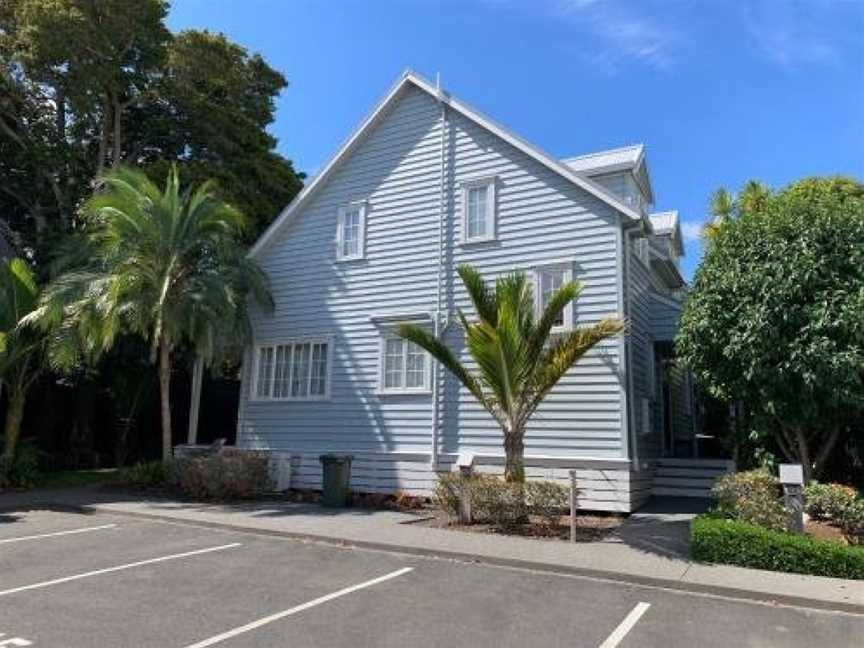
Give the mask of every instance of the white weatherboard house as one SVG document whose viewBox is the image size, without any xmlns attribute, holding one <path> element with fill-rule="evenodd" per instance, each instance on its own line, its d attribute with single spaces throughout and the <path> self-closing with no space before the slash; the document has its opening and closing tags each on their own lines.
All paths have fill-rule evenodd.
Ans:
<svg viewBox="0 0 864 648">
<path fill-rule="evenodd" d="M 460 454 L 472 453 L 476 469 L 487 472 L 503 471 L 502 433 L 492 419 L 448 373 L 419 349 L 392 334 L 397 322 L 418 322 L 460 348 L 463 335 L 453 315 L 461 307 L 471 317 L 470 304 L 455 270 L 460 263 L 473 263 L 489 281 L 518 267 L 534 276 L 538 302 L 566 278 L 579 279 L 586 286 L 575 307 L 566 311 L 560 330 L 614 313 L 630 322 L 629 334 L 607 342 L 579 362 L 548 397 L 530 423 L 526 439 L 526 472 L 529 478 L 565 479 L 576 468 L 582 508 L 631 512 L 650 495 L 658 458 L 689 450 L 693 432 L 688 380 L 667 366 L 684 284 L 678 267 L 682 246 L 677 212 L 649 213 L 654 199 L 643 146 L 634 146 L 561 160 L 549 156 L 413 72 L 406 72 L 322 171 L 283 212 L 250 251 L 269 274 L 276 309 L 254 315 L 254 342 L 245 356 L 237 446 L 272 451 L 291 464 L 292 487 L 320 488 L 319 453 L 342 452 L 354 454 L 351 487 L 357 491 L 430 493 L 438 473 L 451 470 Z"/>
</svg>

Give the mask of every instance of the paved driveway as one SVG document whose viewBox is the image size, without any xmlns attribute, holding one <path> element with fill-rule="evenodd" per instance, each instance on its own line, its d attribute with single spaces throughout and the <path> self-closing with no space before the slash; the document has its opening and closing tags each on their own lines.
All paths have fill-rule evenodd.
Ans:
<svg viewBox="0 0 864 648">
<path fill-rule="evenodd" d="M 35 646 L 69 648 L 252 646 L 332 647 L 385 646 L 566 646 L 570 647 L 773 646 L 859 647 L 864 636 L 864 616 L 775 606 L 589 579 L 342 548 L 222 530 L 112 516 L 35 511 L 0 515 L 0 646 Z"/>
</svg>

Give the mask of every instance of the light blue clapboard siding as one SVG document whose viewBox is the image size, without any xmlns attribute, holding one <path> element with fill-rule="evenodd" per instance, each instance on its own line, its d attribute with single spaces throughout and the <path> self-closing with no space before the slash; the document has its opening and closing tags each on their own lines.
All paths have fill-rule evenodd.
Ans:
<svg viewBox="0 0 864 648">
<path fill-rule="evenodd" d="M 619 311 L 616 236 L 619 219 L 607 206 L 462 116 L 450 114 L 448 176 L 454 198 L 452 226 L 447 237 L 454 265 L 470 262 L 490 281 L 516 268 L 529 272 L 535 267 L 565 261 L 572 264 L 575 278 L 585 283 L 576 311 L 577 323 L 589 323 Z M 611 343 L 591 354 L 572 369 L 538 410 L 526 433 L 526 453 L 537 455 L 609 457 L 624 457 L 621 386 L 617 374 L 619 344 Z M 501 432 L 491 418 L 451 376 L 446 377 L 442 448 L 444 452 L 474 451 L 480 453 L 501 453 Z M 497 241 L 462 245 L 460 183 L 469 178 L 493 174 L 497 179 Z M 448 308 L 471 311 L 467 295 L 457 279 L 448 286 Z M 451 345 L 461 345 L 461 330 L 454 326 L 446 336 Z M 471 360 L 463 350 L 462 361 Z"/>
<path fill-rule="evenodd" d="M 681 304 L 667 298 L 663 298 L 655 293 L 652 297 L 652 304 L 651 319 L 652 333 L 655 339 L 659 341 L 673 341 L 678 330 L 678 326 L 681 310 Z"/>
<path fill-rule="evenodd" d="M 262 260 L 271 282 L 276 302 L 275 311 L 254 317 L 255 343 L 313 335 L 331 335 L 334 339 L 331 400 L 321 402 L 262 402 L 248 398 L 251 357 L 247 357 L 240 425 L 242 445 L 311 453 L 323 450 L 386 452 L 429 452 L 431 440 L 432 411 L 430 395 L 380 395 L 378 391 L 380 329 L 369 318 L 375 314 L 429 312 L 435 310 L 440 167 L 440 112 L 435 99 L 413 87 L 406 92 L 269 247 Z M 621 312 L 618 296 L 621 275 L 616 254 L 621 219 L 610 207 L 454 111 L 449 111 L 445 181 L 447 204 L 445 309 L 470 307 L 454 269 L 461 262 L 471 262 L 490 280 L 515 268 L 528 270 L 541 263 L 572 261 L 575 277 L 586 284 L 575 315 L 580 324 Z M 625 458 L 619 344 L 613 341 L 590 354 L 568 374 L 537 413 L 526 438 L 527 454 L 566 457 Z M 450 377 L 444 377 L 441 451 L 451 453 L 467 450 L 494 454 L 501 453 L 501 433 L 490 417 Z M 490 175 L 497 176 L 498 239 L 493 243 L 460 245 L 460 183 L 467 178 Z M 335 263 L 336 210 L 353 200 L 368 200 L 365 260 Z M 456 324 L 445 335 L 454 346 L 460 344 L 461 334 Z"/>
<path fill-rule="evenodd" d="M 651 379 L 652 356 L 654 353 L 652 329 L 652 292 L 651 271 L 639 258 L 632 246 L 630 246 L 629 257 L 630 269 L 627 289 L 630 306 L 629 318 L 630 322 L 629 332 L 632 349 L 632 362 L 631 366 L 633 385 L 633 413 L 639 460 L 651 459 L 659 456 L 661 449 L 661 431 L 655 423 L 658 419 L 656 409 L 660 406 L 656 391 L 657 382 Z M 646 424 L 642 403 L 645 398 L 650 400 L 649 420 Z"/>
</svg>

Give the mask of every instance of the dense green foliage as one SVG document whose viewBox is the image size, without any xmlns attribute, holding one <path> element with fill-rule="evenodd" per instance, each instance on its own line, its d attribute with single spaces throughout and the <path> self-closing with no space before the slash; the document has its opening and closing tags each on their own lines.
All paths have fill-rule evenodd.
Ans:
<svg viewBox="0 0 864 648">
<path fill-rule="evenodd" d="M 715 222 L 683 310 L 676 346 L 679 356 L 688 364 L 711 395 L 729 402 L 741 402 L 761 429 L 768 431 L 787 460 L 804 464 L 806 475 L 820 472 L 838 441 L 848 436 L 853 426 L 861 424 L 864 407 L 864 184 L 840 177 L 802 180 L 774 193 L 754 182 L 730 205 L 726 196 L 718 201 L 733 211 Z"/>
<path fill-rule="evenodd" d="M 812 481 L 804 489 L 803 493 L 805 510 L 812 519 L 839 521 L 846 509 L 853 505 L 858 495 L 854 488 L 834 483 L 825 484 Z"/>
<path fill-rule="evenodd" d="M 691 555 L 694 560 L 713 563 L 728 564 L 752 568 L 840 578 L 864 579 L 864 547 L 845 546 L 838 543 L 780 531 L 774 531 L 740 521 L 704 515 L 696 517 L 691 523 Z"/>
<path fill-rule="evenodd" d="M 722 476 L 716 481 L 711 491 L 711 495 L 715 502 L 714 512 L 718 515 L 775 530 L 787 530 L 789 522 L 789 515 L 781 498 L 779 481 L 768 470 L 759 469 Z"/>
<path fill-rule="evenodd" d="M 299 190 L 303 179 L 276 150 L 276 141 L 265 129 L 273 121 L 276 97 L 287 85 L 286 79 L 263 60 L 223 36 L 202 31 L 169 32 L 165 23 L 169 6 L 167 0 L 4 0 L 0 5 L 0 212 L 40 259 L 50 255 L 52 245 L 73 228 L 79 203 L 87 197 L 105 168 L 123 163 L 144 167 L 155 179 L 165 177 L 167 163 L 178 162 L 184 182 L 200 183 L 204 178 L 216 178 L 224 198 L 246 213 L 251 222 L 246 241 L 253 240 Z"/>
<path fill-rule="evenodd" d="M 64 263 L 69 268 L 50 283 L 30 319 L 34 324 L 53 331 L 47 348 L 50 361 L 61 370 L 75 365 L 82 357 L 94 359 L 113 347 L 122 333 L 137 335 L 149 342 L 151 361 L 158 362 L 162 412 L 163 458 L 169 458 L 172 444 L 170 400 L 171 353 L 181 344 L 187 344 L 208 361 L 227 340 L 239 345 L 251 335 L 246 308 L 247 296 L 266 306 L 270 304 L 266 278 L 257 263 L 247 258 L 239 237 L 245 226 L 244 216 L 213 193 L 210 183 L 182 190 L 175 169 L 169 175 L 162 191 L 142 173 L 121 166 L 104 177 L 105 191 L 90 199 L 84 209 L 82 234 L 67 251 Z"/>
<path fill-rule="evenodd" d="M 479 371 L 474 372 L 461 363 L 453 351 L 426 329 L 413 325 L 401 325 L 396 333 L 427 351 L 460 381 L 502 428 L 506 458 L 505 476 L 508 481 L 523 481 L 524 432 L 528 421 L 546 396 L 570 368 L 591 349 L 601 342 L 622 332 L 625 323 L 617 319 L 605 319 L 595 324 L 553 334 L 552 329 L 568 304 L 576 300 L 583 286 L 577 282 L 566 282 L 551 295 L 542 313 L 536 316 L 533 290 L 524 273 L 516 272 L 498 279 L 494 288 L 490 288 L 473 266 L 461 265 L 458 271 L 474 307 L 477 321 L 471 323 L 460 309 L 459 318 L 465 335 L 467 348 Z"/>
<path fill-rule="evenodd" d="M 23 260 L 16 258 L 0 264 L 0 377 L 2 386 L 8 390 L 8 401 L 3 431 L 4 439 L 2 457 L 7 465 L 14 460 L 21 428 L 21 423 L 28 392 L 43 370 L 43 354 L 47 334 L 20 325 L 24 318 L 32 314 L 37 307 L 41 292 L 34 274 Z"/>
</svg>

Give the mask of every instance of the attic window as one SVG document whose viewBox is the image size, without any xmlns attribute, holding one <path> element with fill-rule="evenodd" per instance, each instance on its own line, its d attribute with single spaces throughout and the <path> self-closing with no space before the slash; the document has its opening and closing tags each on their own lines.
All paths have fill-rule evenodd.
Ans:
<svg viewBox="0 0 864 648">
<path fill-rule="evenodd" d="M 352 204 L 342 208 L 338 212 L 336 241 L 337 253 L 337 260 L 341 261 L 364 258 L 365 252 L 365 234 L 366 204 L 361 202 Z"/>
<path fill-rule="evenodd" d="M 467 181 L 462 184 L 462 243 L 471 243 L 494 240 L 496 236 L 496 185 L 494 177 Z"/>
</svg>

